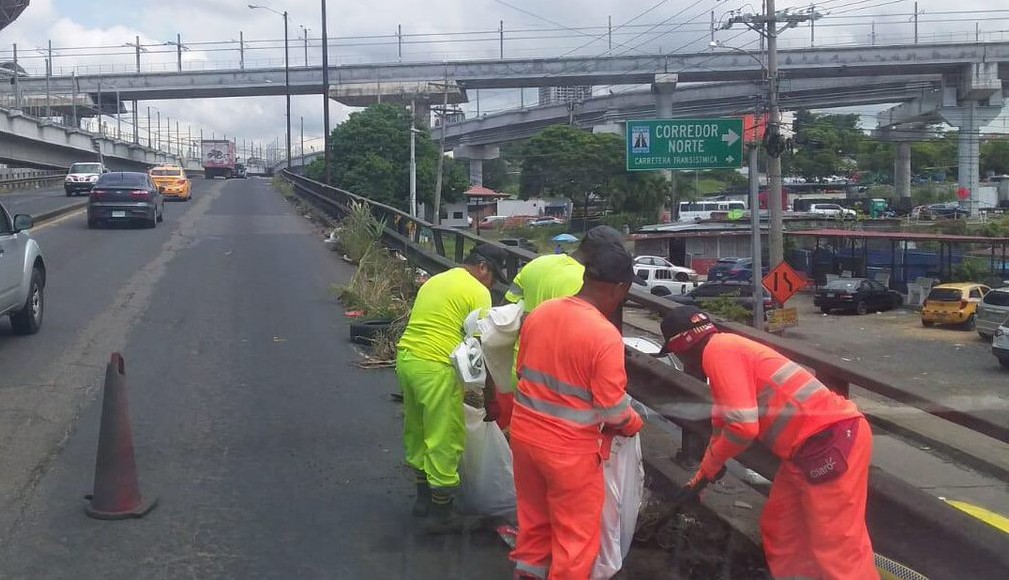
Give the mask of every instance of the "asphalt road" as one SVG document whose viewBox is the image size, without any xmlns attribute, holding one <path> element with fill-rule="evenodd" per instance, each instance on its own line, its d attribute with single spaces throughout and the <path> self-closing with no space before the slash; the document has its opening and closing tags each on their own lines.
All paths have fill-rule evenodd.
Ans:
<svg viewBox="0 0 1009 580">
<path fill-rule="evenodd" d="M 88 230 L 81 212 L 42 226 L 35 231 L 49 262 L 46 321 L 41 334 L 26 338 L 13 336 L 6 322 L 0 323 L 0 573 L 0 578 L 511 578 L 504 544 L 492 535 L 428 539 L 409 514 L 412 486 L 401 464 L 399 407 L 388 398 L 396 388 L 391 370 L 362 371 L 350 363 L 358 357 L 347 340 L 346 319 L 329 286 L 348 281 L 353 271 L 324 248 L 318 233 L 261 180 L 196 182 L 193 203 L 167 205 L 166 222 L 157 229 Z M 137 457 L 144 494 L 160 497 L 160 505 L 142 521 L 102 522 L 84 517 L 82 495 L 91 491 L 100 409 L 100 386 L 109 352 L 124 352 Z"/>
<path fill-rule="evenodd" d="M 67 197 L 61 185 L 57 187 L 49 187 L 30 190 L 23 190 L 6 193 L 0 193 L 0 201 L 11 214 L 26 214 L 35 215 L 59 209 L 85 200 L 87 196 Z"/>
</svg>

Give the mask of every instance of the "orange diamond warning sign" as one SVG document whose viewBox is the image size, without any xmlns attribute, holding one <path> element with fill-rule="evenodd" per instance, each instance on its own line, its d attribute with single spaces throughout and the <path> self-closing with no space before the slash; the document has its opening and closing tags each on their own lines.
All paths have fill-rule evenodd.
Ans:
<svg viewBox="0 0 1009 580">
<path fill-rule="evenodd" d="M 805 279 L 798 274 L 790 265 L 783 261 L 775 267 L 763 278 L 762 282 L 764 286 L 771 294 L 777 303 L 783 304 L 797 292 L 805 286 Z"/>
</svg>

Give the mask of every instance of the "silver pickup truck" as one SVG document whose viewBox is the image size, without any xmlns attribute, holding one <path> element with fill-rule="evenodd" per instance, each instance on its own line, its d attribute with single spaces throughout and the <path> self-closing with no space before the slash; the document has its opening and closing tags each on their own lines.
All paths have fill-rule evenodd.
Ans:
<svg viewBox="0 0 1009 580">
<path fill-rule="evenodd" d="M 46 267 L 38 243 L 27 233 L 34 223 L 30 215 L 11 216 L 0 203 L 0 316 L 9 315 L 14 333 L 22 335 L 36 334 L 42 326 L 44 310 L 44 291 L 46 279 Z"/>
</svg>

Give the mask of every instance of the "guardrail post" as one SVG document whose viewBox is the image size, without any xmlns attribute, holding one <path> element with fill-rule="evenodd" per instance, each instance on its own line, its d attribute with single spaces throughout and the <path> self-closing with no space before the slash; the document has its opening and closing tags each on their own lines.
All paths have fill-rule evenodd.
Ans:
<svg viewBox="0 0 1009 580">
<path fill-rule="evenodd" d="M 464 261 L 465 257 L 465 249 L 464 244 L 465 240 L 463 236 L 456 234 L 455 239 L 455 262 L 460 264 Z"/>
<path fill-rule="evenodd" d="M 847 380 L 821 372 L 822 373 L 817 373 L 817 378 L 821 383 L 832 391 L 846 398 L 849 398 L 849 384 Z"/>
<path fill-rule="evenodd" d="M 444 241 L 442 237 L 442 231 L 439 229 L 432 228 L 432 234 L 436 252 L 440 256 L 445 257 Z"/>
<path fill-rule="evenodd" d="M 685 429 L 681 431 L 681 446 L 674 459 L 684 467 L 688 469 L 694 469 L 699 466 L 706 448 L 706 442 L 703 437 Z"/>
<path fill-rule="evenodd" d="M 509 280 L 513 280 L 517 276 L 519 269 L 518 261 L 517 257 L 509 253 L 506 258 L 507 274 Z"/>
</svg>

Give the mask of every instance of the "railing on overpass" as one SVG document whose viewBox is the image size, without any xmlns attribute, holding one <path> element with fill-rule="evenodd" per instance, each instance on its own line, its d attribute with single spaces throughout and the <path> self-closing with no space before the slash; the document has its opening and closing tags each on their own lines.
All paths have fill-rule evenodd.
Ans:
<svg viewBox="0 0 1009 580">
<path fill-rule="evenodd" d="M 877 550 L 933 578 L 974 577 L 1000 577 L 1009 566 L 1009 543 L 1001 532 L 953 508 L 889 473 L 901 467 L 871 468 L 868 520 Z M 436 273 L 460 264 L 470 247 L 489 241 L 462 230 L 434 225 L 395 208 L 285 171 L 281 174 L 305 198 L 337 216 L 347 215 L 351 202 L 367 204 L 375 217 L 385 222 L 384 242 L 420 267 Z M 629 352 L 627 357 L 628 393 L 682 429 L 684 442 L 710 439 L 711 431 L 706 412 L 703 418 L 689 418 L 676 410 L 686 408 L 710 409 L 711 401 L 708 386 L 646 355 Z M 974 429 L 976 419 L 938 406 L 868 373 L 827 359 L 800 344 L 736 324 L 721 323 L 723 330 L 743 335 L 776 348 L 800 364 L 810 367 L 827 386 L 845 395 L 851 383 Z M 737 459 L 768 479 L 773 479 L 779 462 L 763 445 L 756 443 Z M 537 256 L 519 248 L 501 246 L 507 253 L 507 275 L 513 278 L 522 264 Z M 676 305 L 634 290 L 630 300 L 661 314 Z M 993 436 L 1006 441 L 1006 426 L 979 424 L 986 429 L 994 428 Z M 431 237 L 430 245 L 421 241 L 422 236 Z"/>
<path fill-rule="evenodd" d="M 13 176 L 0 179 L 0 191 L 5 192 L 51 183 L 62 180 L 65 176 L 65 172 L 60 171 L 29 170 L 24 172 L 12 172 Z"/>
</svg>

